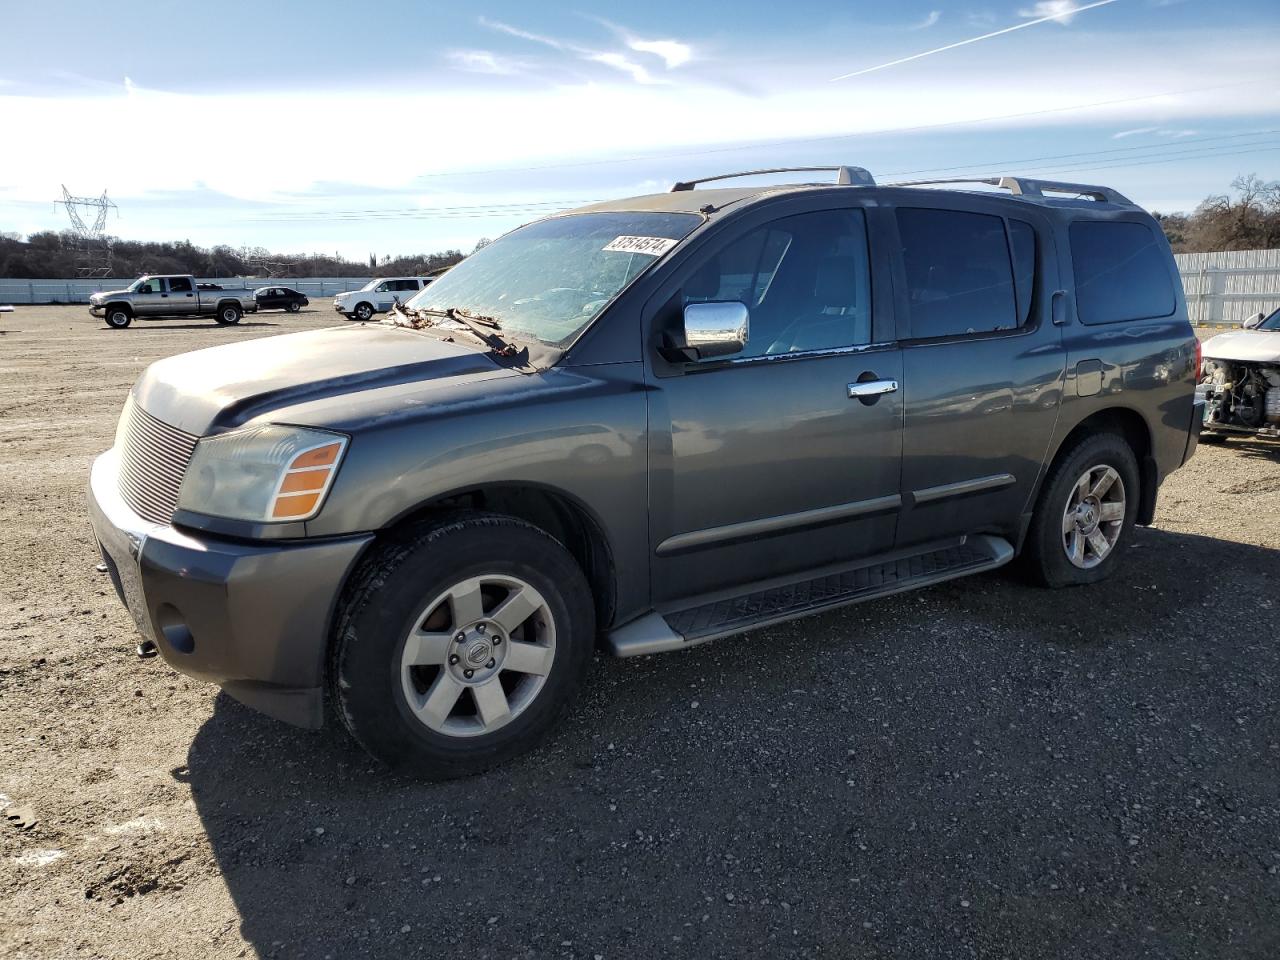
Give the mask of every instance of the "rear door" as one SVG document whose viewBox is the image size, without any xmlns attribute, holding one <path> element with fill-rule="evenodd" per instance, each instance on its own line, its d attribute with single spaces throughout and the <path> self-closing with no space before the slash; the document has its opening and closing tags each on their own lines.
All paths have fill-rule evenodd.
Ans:
<svg viewBox="0 0 1280 960">
<path fill-rule="evenodd" d="M 891 283 L 874 206 L 860 204 L 850 190 L 841 197 L 808 197 L 757 209 L 710 235 L 646 306 L 647 327 L 651 331 L 649 413 L 651 584 L 655 602 L 663 603 L 891 550 L 898 512 L 901 429 L 901 354 L 893 340 Z M 655 348 L 689 302 L 740 301 L 749 306 L 750 324 L 747 348 L 733 357 L 692 363 L 672 363 Z M 882 391 L 859 399 L 851 395 L 851 384 L 882 383 Z"/>
<path fill-rule="evenodd" d="M 167 312 L 178 315 L 187 315 L 197 313 L 199 304 L 194 283 L 190 277 L 173 277 L 168 279 Z"/>
<path fill-rule="evenodd" d="M 902 481 L 904 508 L 898 531 L 898 545 L 907 547 L 958 535 L 990 531 L 1013 540 L 1043 464 L 1059 411 L 1065 364 L 1061 329 L 1053 324 L 1051 302 L 1059 285 L 1051 224 L 1030 204 L 1011 213 L 1009 205 L 979 197 L 932 197 L 896 202 L 892 218 L 901 255 L 896 259 L 903 352 L 905 418 Z"/>
</svg>

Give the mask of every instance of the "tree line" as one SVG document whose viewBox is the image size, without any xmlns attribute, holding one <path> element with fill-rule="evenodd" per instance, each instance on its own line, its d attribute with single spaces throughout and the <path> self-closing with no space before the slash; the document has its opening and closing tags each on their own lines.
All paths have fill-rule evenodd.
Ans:
<svg viewBox="0 0 1280 960">
<path fill-rule="evenodd" d="M 115 240 L 112 272 L 115 277 L 131 278 L 148 273 L 190 273 L 201 277 L 268 276 L 280 277 L 421 275 L 458 262 L 465 256 L 459 249 L 360 262 L 323 254 L 279 255 L 261 247 L 237 249 L 229 246 L 200 247 L 186 241 L 150 242 Z M 1230 192 L 1208 196 L 1190 213 L 1155 214 L 1176 253 L 1280 248 L 1280 181 L 1264 181 L 1254 173 L 1233 179 Z M 0 278 L 75 277 L 78 253 L 75 238 L 70 232 L 43 231 L 24 239 L 13 233 L 0 233 Z M 476 249 L 489 242 L 482 239 Z"/>
<path fill-rule="evenodd" d="M 334 255 L 314 254 L 294 255 L 278 254 L 261 247 L 238 248 L 222 245 L 206 248 L 184 241 L 143 242 L 119 239 L 114 241 L 111 276 L 130 279 L 145 274 L 191 274 L 201 277 L 313 277 L 422 275 L 459 262 L 465 255 L 456 249 L 432 253 L 356 261 Z M 76 237 L 69 231 L 41 231 L 23 239 L 14 233 L 0 233 L 0 278 L 75 278 L 79 252 Z"/>
</svg>

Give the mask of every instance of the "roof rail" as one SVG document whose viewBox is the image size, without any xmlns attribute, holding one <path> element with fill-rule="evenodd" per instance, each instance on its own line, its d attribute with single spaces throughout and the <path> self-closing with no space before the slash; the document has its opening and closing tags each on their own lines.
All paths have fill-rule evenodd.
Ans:
<svg viewBox="0 0 1280 960">
<path fill-rule="evenodd" d="M 686 181 L 677 182 L 671 187 L 670 192 L 676 192 L 693 190 L 696 185 L 715 181 L 760 175 L 796 172 L 837 172 L 836 184 L 843 185 L 876 186 L 875 180 L 866 169 L 855 166 L 840 165 L 829 166 L 786 167 L 754 170 L 713 176 Z"/>
<path fill-rule="evenodd" d="M 1040 180 L 1016 176 L 990 176 L 986 177 L 964 177 L 891 182 L 885 186 L 907 187 L 930 185 L 978 183 L 993 185 L 1008 190 L 1014 195 L 1042 196 L 1046 193 L 1060 193 L 1086 196 L 1098 202 L 1107 202 L 1118 205 L 1134 206 L 1133 202 L 1112 188 L 1103 186 L 1056 181 Z"/>
</svg>

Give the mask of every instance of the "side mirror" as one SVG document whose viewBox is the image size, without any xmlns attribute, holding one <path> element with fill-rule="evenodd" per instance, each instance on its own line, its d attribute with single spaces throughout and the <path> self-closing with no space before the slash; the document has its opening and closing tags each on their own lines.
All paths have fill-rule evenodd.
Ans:
<svg viewBox="0 0 1280 960">
<path fill-rule="evenodd" d="M 1244 321 L 1242 325 L 1243 329 L 1251 329 L 1260 325 L 1265 318 L 1264 313 L 1257 313 Z"/>
<path fill-rule="evenodd" d="M 741 351 L 747 345 L 749 330 L 749 311 L 744 303 L 736 301 L 690 303 L 684 307 L 682 329 L 667 336 L 663 354 L 675 362 L 689 362 L 730 355 Z"/>
</svg>

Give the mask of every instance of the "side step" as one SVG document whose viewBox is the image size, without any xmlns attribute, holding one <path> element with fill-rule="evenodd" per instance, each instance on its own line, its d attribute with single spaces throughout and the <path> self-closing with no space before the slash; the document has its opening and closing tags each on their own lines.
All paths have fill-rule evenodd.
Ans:
<svg viewBox="0 0 1280 960">
<path fill-rule="evenodd" d="M 982 535 L 924 552 L 827 572 L 810 579 L 770 584 L 738 596 L 721 596 L 693 606 L 663 613 L 653 612 L 611 632 L 605 640 L 615 656 L 626 657 L 663 652 L 862 601 L 887 596 L 999 567 L 1012 560 L 1014 548 L 1003 538 Z"/>
</svg>

